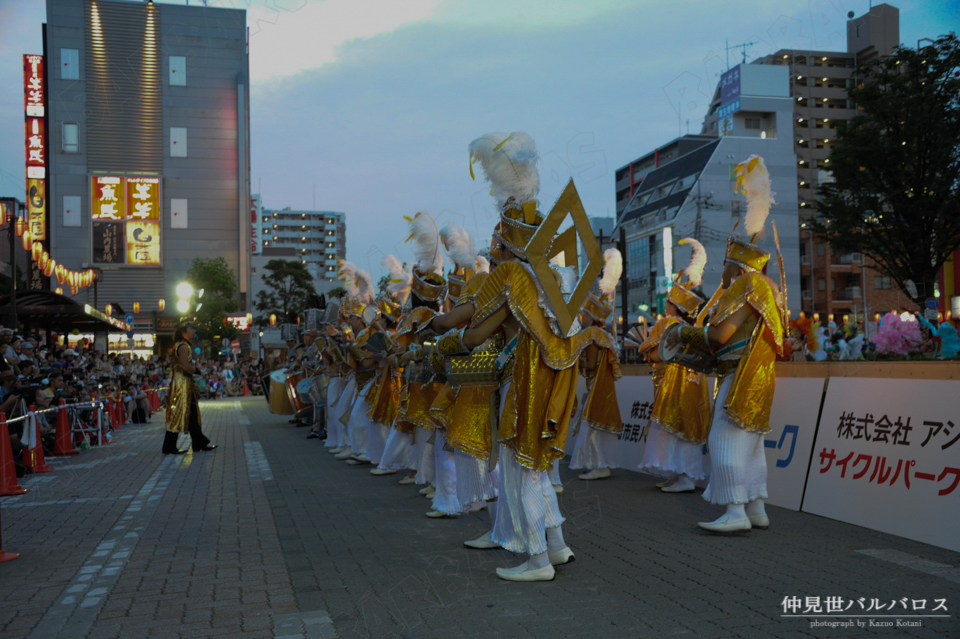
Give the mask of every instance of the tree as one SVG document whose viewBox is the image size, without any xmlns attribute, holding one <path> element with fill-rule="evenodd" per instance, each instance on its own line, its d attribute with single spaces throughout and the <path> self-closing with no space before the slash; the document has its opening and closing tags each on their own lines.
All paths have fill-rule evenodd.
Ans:
<svg viewBox="0 0 960 639">
<path fill-rule="evenodd" d="M 239 307 L 239 293 L 235 275 L 223 256 L 206 260 L 196 257 L 187 273 L 187 279 L 196 291 L 203 290 L 203 296 L 194 300 L 201 306 L 196 312 L 197 333 L 202 340 L 212 340 L 216 338 L 234 338 L 239 332 L 226 318 L 228 314 L 236 311 Z M 219 344 L 216 344 L 217 348 L 219 353 Z"/>
<path fill-rule="evenodd" d="M 960 43 L 954 34 L 939 38 L 934 44 L 916 50 L 898 47 L 891 56 L 876 58 L 858 67 L 859 84 L 847 93 L 862 112 L 840 128 L 828 162 L 834 181 L 819 185 L 818 219 L 813 222 L 815 233 L 842 252 L 860 251 L 875 264 L 876 270 L 896 282 L 919 306 L 932 295 L 941 265 L 960 247 L 960 48 Z"/>
<path fill-rule="evenodd" d="M 327 297 L 333 299 L 339 299 L 343 298 L 346 294 L 346 290 L 343 286 L 339 286 L 334 288 L 327 292 Z"/>
<path fill-rule="evenodd" d="M 273 259 L 264 266 L 266 273 L 261 277 L 268 290 L 258 292 L 255 306 L 256 310 L 266 314 L 256 318 L 256 322 L 260 327 L 268 324 L 268 315 L 272 312 L 280 316 L 280 321 L 292 314 L 300 314 L 307 306 L 309 296 L 316 294 L 312 276 L 302 262 Z"/>
</svg>

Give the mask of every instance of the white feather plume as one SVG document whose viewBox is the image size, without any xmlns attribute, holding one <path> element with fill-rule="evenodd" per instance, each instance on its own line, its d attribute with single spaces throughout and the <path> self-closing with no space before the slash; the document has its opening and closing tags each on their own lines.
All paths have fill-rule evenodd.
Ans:
<svg viewBox="0 0 960 639">
<path fill-rule="evenodd" d="M 705 248 L 700 242 L 693 238 L 686 238 L 679 241 L 679 244 L 688 244 L 692 247 L 692 252 L 689 264 L 685 272 L 690 283 L 695 287 L 700 286 L 702 282 L 702 277 L 707 261 L 707 254 Z"/>
<path fill-rule="evenodd" d="M 506 203 L 512 199 L 517 207 L 529 202 L 535 202 L 539 188 L 539 175 L 536 167 L 538 156 L 535 143 L 526 132 L 516 132 L 509 134 L 502 132 L 493 132 L 485 135 L 471 142 L 469 146 L 470 165 L 471 175 L 473 175 L 473 162 L 480 162 L 487 180 L 492 185 L 492 194 L 497 201 L 501 211 Z"/>
<path fill-rule="evenodd" d="M 369 272 L 361 269 L 357 269 L 355 278 L 357 290 L 357 301 L 366 304 L 373 304 L 375 299 L 375 289 L 373 279 Z"/>
<path fill-rule="evenodd" d="M 425 211 L 420 211 L 412 219 L 408 218 L 411 231 L 408 241 L 413 240 L 414 244 L 414 255 L 416 259 L 416 264 L 421 273 L 435 273 L 442 276 L 443 257 L 440 248 L 440 237 L 437 225 L 433 217 Z"/>
<path fill-rule="evenodd" d="M 490 262 L 488 258 L 482 255 L 478 254 L 476 258 L 477 272 L 488 273 L 490 272 Z"/>
<path fill-rule="evenodd" d="M 744 221 L 744 228 L 748 237 L 753 237 L 762 231 L 770 211 L 770 207 L 775 203 L 771 189 L 771 183 L 770 176 L 762 157 L 752 154 L 741 166 L 741 188 L 747 199 L 747 209 Z"/>
<path fill-rule="evenodd" d="M 405 304 L 409 297 L 412 284 L 412 270 L 413 264 L 408 264 L 405 268 L 398 258 L 392 255 L 386 255 L 382 260 L 381 265 L 389 270 L 389 275 L 390 281 L 386 288 L 387 292 L 392 296 L 394 300 L 401 304 Z"/>
<path fill-rule="evenodd" d="M 605 264 L 601 278 L 598 285 L 602 294 L 612 301 L 615 295 L 616 287 L 619 280 L 622 274 L 623 265 L 621 252 L 614 248 L 610 248 L 605 251 L 603 255 Z"/>
<path fill-rule="evenodd" d="M 476 269 L 477 252 L 472 237 L 460 224 L 452 224 L 441 229 L 440 236 L 450 258 L 454 263 L 455 267 L 461 267 L 469 269 Z"/>
<path fill-rule="evenodd" d="M 342 280 L 348 298 L 352 299 L 356 298 L 358 291 L 358 285 L 356 280 L 357 268 L 353 263 L 343 260 L 338 264 L 338 278 Z"/>
</svg>

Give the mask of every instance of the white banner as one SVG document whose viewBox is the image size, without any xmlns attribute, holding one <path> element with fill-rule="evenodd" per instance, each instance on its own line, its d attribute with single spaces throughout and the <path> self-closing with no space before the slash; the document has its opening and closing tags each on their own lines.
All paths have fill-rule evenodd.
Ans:
<svg viewBox="0 0 960 639">
<path fill-rule="evenodd" d="M 620 468 L 637 471 L 643 456 L 645 447 L 645 428 L 648 422 L 654 399 L 652 376 L 623 376 L 616 384 L 617 399 L 624 429 L 618 438 L 617 447 L 617 464 Z M 579 418 L 579 412 L 572 421 L 565 449 L 568 455 L 572 454 L 575 441 L 573 434 L 573 427 Z M 585 380 L 581 377 L 578 386 L 578 394 L 579 410 L 583 409 L 583 397 L 586 389 Z"/>
<path fill-rule="evenodd" d="M 777 378 L 775 385 L 775 394 L 770 417 L 770 430 L 764 438 L 768 475 L 767 481 L 769 498 L 767 503 L 797 511 L 801 509 L 804 485 L 817 425 L 817 421 L 824 385 L 824 378 Z"/>
<path fill-rule="evenodd" d="M 833 378 L 829 382 L 813 454 L 803 506 L 804 511 L 950 549 L 960 552 L 960 446 L 959 381 L 887 379 Z"/>
</svg>

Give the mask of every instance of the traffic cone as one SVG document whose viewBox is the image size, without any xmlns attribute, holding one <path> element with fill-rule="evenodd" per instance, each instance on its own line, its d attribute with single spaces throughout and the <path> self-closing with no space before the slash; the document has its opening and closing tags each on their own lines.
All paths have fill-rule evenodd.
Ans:
<svg viewBox="0 0 960 639">
<path fill-rule="evenodd" d="M 0 496 L 5 496 L 20 495 L 29 491 L 18 484 L 12 450 L 7 423 L 6 413 L 0 412 L 0 425 L 2 425 L 2 429 L 0 429 Z"/>
<path fill-rule="evenodd" d="M 16 553 L 7 552 L 3 550 L 2 537 L 2 526 L 0 526 L 0 563 L 10 561 L 18 558 L 20 554 Z"/>
<path fill-rule="evenodd" d="M 249 397 L 250 395 L 248 387 L 246 380 L 244 380 L 243 383 L 243 392 L 242 396 L 245 397 Z"/>
<path fill-rule="evenodd" d="M 56 456 L 79 455 L 79 451 L 75 449 L 71 439 L 69 422 L 64 398 L 59 400 L 60 409 L 57 416 L 56 437 L 53 454 Z"/>
<path fill-rule="evenodd" d="M 115 430 L 120 430 L 122 427 L 122 421 L 119 417 L 117 402 L 111 398 L 108 401 L 108 405 L 107 412 L 110 417 L 112 425 Z"/>
<path fill-rule="evenodd" d="M 147 392 L 150 408 L 153 413 L 160 411 L 160 405 L 158 393 L 156 390 L 149 390 Z"/>
<path fill-rule="evenodd" d="M 35 417 L 32 420 L 28 417 L 24 427 L 25 429 L 31 427 L 30 422 L 33 421 L 34 435 L 36 445 L 32 449 L 28 447 L 24 450 L 23 457 L 23 465 L 31 468 L 34 473 L 39 474 L 52 472 L 53 468 L 46 464 L 44 455 L 42 442 L 39 431 L 39 425 Z M 35 406 L 31 405 L 30 410 L 31 414 L 35 409 Z"/>
</svg>

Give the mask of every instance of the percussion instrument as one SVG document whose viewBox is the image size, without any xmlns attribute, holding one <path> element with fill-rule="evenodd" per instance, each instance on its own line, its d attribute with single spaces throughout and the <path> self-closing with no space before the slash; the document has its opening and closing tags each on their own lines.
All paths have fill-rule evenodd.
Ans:
<svg viewBox="0 0 960 639">
<path fill-rule="evenodd" d="M 448 381 L 452 387 L 475 386 L 499 386 L 500 382 L 497 367 L 497 360 L 500 350 L 494 338 L 490 338 L 478 347 L 469 355 L 445 357 L 445 368 Z"/>
<path fill-rule="evenodd" d="M 375 332 L 365 342 L 365 348 L 373 354 L 375 359 L 380 360 L 386 357 L 390 348 L 387 336 L 382 332 Z"/>
<path fill-rule="evenodd" d="M 324 312 L 322 320 L 323 323 L 333 325 L 337 323 L 337 319 L 339 315 L 340 303 L 335 300 L 331 300 L 328 304 Z"/>
<path fill-rule="evenodd" d="M 272 413 L 278 414 L 289 415 L 295 412 L 288 395 L 285 382 L 286 376 L 282 370 L 278 370 L 272 372 L 269 376 L 269 408 Z"/>
<path fill-rule="evenodd" d="M 680 341 L 672 348 L 666 346 L 670 335 L 680 331 L 682 324 L 676 323 L 666 329 L 659 342 L 659 358 L 666 363 L 674 363 L 701 373 L 713 373 L 716 369 L 717 361 L 709 347 L 695 344 L 690 344 Z"/>
<path fill-rule="evenodd" d="M 298 413 L 308 407 L 299 394 L 297 388 L 297 384 L 305 377 L 304 372 L 287 373 L 285 380 L 285 389 L 288 395 L 294 413 Z"/>
<path fill-rule="evenodd" d="M 314 383 L 312 378 L 301 379 L 295 386 L 296 395 L 300 397 L 304 404 L 313 404 L 315 400 L 310 394 L 312 389 L 314 388 Z"/>
<path fill-rule="evenodd" d="M 364 307 L 361 316 L 364 322 L 364 323 L 370 326 L 379 320 L 380 316 L 380 311 L 374 306 L 371 305 Z"/>
<path fill-rule="evenodd" d="M 307 393 L 312 402 L 316 406 L 320 406 L 325 405 L 326 390 L 326 386 L 324 378 L 322 375 L 318 375 L 308 380 L 304 380 L 310 382 L 310 387 Z"/>
<path fill-rule="evenodd" d="M 323 320 L 323 310 L 312 308 L 310 309 L 305 309 L 304 313 L 305 317 L 305 326 L 307 331 L 311 331 L 318 330 Z"/>
</svg>

